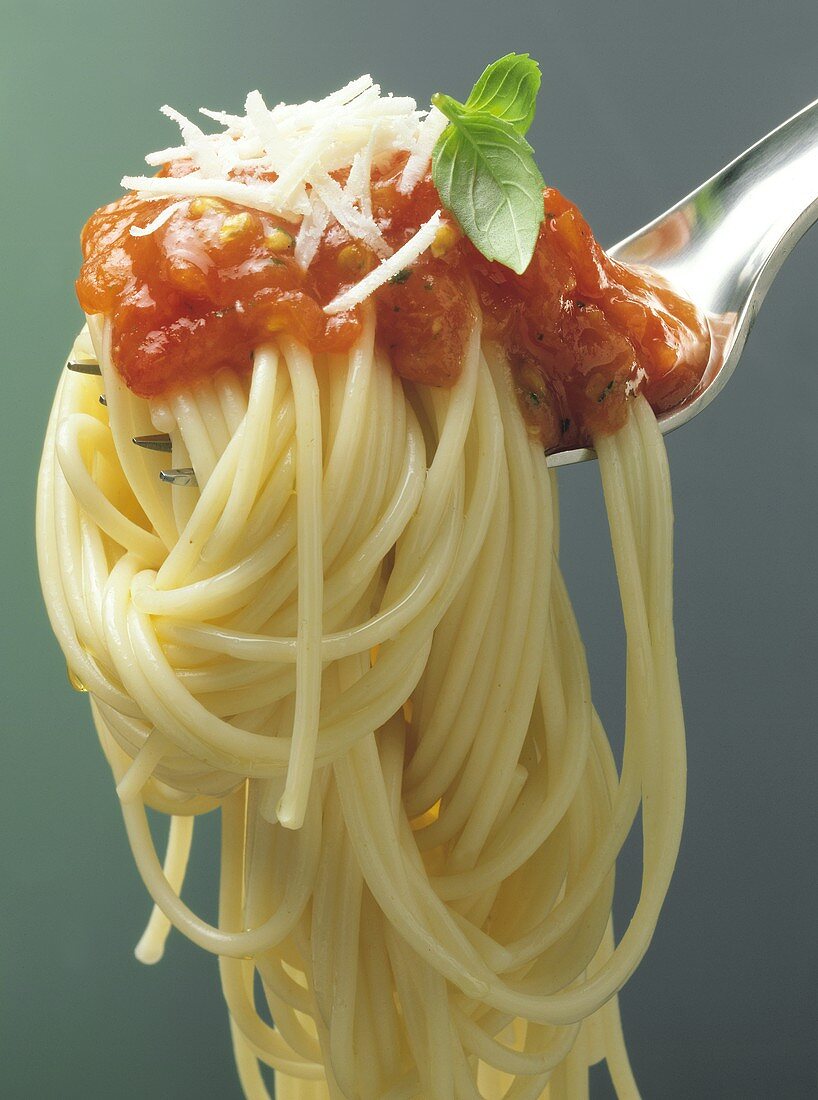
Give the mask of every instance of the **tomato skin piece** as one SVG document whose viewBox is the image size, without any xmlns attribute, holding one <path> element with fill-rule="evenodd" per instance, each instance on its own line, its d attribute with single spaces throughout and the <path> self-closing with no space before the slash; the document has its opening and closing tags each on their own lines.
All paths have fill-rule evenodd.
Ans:
<svg viewBox="0 0 818 1100">
<path fill-rule="evenodd" d="M 615 430 L 624 422 L 629 399 L 642 390 L 657 413 L 672 408 L 696 388 L 710 355 L 707 324 L 691 304 L 650 273 L 629 268 L 606 257 L 579 211 L 554 188 L 544 189 L 545 216 L 531 263 L 522 275 L 483 258 L 450 216 L 429 251 L 373 294 L 378 338 L 398 375 L 416 383 L 448 388 L 458 380 L 475 300 L 483 312 L 486 336 L 502 344 L 508 354 L 527 427 L 547 450 L 587 445 L 595 434 Z M 225 368 L 248 370 L 254 349 L 278 332 L 287 332 L 317 352 L 347 352 L 360 334 L 363 322 L 361 308 L 331 317 L 322 307 L 374 268 L 380 258 L 336 223 L 331 224 L 306 272 L 295 261 L 293 245 L 299 226 L 236 204 L 205 198 L 193 199 L 148 236 L 131 236 L 130 227 L 146 225 L 175 200 L 146 200 L 131 193 L 94 213 L 82 232 L 83 262 L 76 290 L 84 311 L 113 317 L 113 361 L 129 388 L 143 398 L 171 393 Z M 406 196 L 397 189 L 404 158 L 397 158 L 386 172 L 372 174 L 372 209 L 379 228 L 393 251 L 405 243 L 442 204 L 428 175 Z"/>
</svg>

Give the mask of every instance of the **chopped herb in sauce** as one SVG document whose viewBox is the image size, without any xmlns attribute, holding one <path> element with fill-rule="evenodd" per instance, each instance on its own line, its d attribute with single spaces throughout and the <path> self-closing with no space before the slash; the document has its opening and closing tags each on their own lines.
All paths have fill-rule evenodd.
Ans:
<svg viewBox="0 0 818 1100">
<path fill-rule="evenodd" d="M 612 378 L 604 388 L 601 393 L 597 399 L 598 403 L 602 403 L 614 387 L 614 381 Z"/>
</svg>

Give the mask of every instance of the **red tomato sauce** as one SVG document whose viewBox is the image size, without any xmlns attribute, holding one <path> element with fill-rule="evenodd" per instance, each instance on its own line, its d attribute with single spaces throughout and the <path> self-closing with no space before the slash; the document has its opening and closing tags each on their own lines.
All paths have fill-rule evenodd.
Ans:
<svg viewBox="0 0 818 1100">
<path fill-rule="evenodd" d="M 458 379 L 475 290 L 483 312 L 486 332 L 506 348 L 527 425 L 548 450 L 586 444 L 595 433 L 614 430 L 623 424 L 628 398 L 641 389 L 657 413 L 675 406 L 697 386 L 709 357 L 709 338 L 705 322 L 692 305 L 649 274 L 619 265 L 604 254 L 578 210 L 551 187 L 544 190 L 545 217 L 531 264 L 522 276 L 483 258 L 450 218 L 426 253 L 372 296 L 377 316 L 377 338 L 388 350 L 395 371 L 404 379 L 446 387 Z M 144 200 L 130 194 L 94 213 L 82 232 L 83 262 L 76 290 L 84 312 L 112 316 L 114 363 L 130 390 L 147 398 L 187 387 L 225 367 L 248 369 L 254 349 L 276 332 L 286 332 L 318 352 L 348 351 L 362 330 L 361 308 L 328 317 L 322 307 L 378 264 L 379 257 L 332 222 L 306 272 L 295 262 L 293 243 L 298 227 L 274 216 L 218 200 L 194 199 L 148 236 L 131 236 L 130 226 L 144 226 L 175 199 Z M 373 216 L 391 248 L 399 249 L 442 204 L 428 176 L 407 196 L 397 190 L 401 166 L 397 161 L 391 172 L 372 178 Z"/>
</svg>

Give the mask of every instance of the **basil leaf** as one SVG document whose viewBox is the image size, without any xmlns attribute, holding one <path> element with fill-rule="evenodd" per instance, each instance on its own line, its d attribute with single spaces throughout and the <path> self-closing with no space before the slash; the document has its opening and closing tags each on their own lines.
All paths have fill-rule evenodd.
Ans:
<svg viewBox="0 0 818 1100">
<path fill-rule="evenodd" d="M 451 121 L 434 148 L 432 163 L 432 178 L 444 205 L 454 214 L 465 233 L 487 259 L 500 262 L 521 275 L 530 262 L 544 215 L 543 200 L 544 181 L 534 160 L 531 148 L 511 123 L 490 113 L 471 110 L 448 96 L 437 93 L 432 102 Z"/>
<path fill-rule="evenodd" d="M 525 134 L 533 121 L 536 105 L 536 98 L 541 82 L 541 75 L 538 64 L 527 55 L 509 54 L 488 66 L 473 88 L 465 104 L 467 109 L 486 112 L 508 121 L 520 134 Z"/>
</svg>

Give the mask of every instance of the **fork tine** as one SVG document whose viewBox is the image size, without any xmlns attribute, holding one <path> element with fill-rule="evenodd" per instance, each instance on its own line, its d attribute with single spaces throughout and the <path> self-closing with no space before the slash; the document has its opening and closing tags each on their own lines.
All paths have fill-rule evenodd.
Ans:
<svg viewBox="0 0 818 1100">
<path fill-rule="evenodd" d="M 160 434 L 146 435 L 133 437 L 132 441 L 135 445 L 150 450 L 170 453 L 172 450 L 172 443 L 169 435 L 165 433 Z"/>
<path fill-rule="evenodd" d="M 195 473 L 192 468 L 176 468 L 174 469 L 162 470 L 159 475 L 161 480 L 166 483 L 176 486 L 185 486 L 194 487 L 198 485 Z"/>
<path fill-rule="evenodd" d="M 198 485 L 194 470 L 190 468 L 175 468 L 160 471 L 160 478 L 163 482 L 177 486 L 189 486 L 194 487 Z M 162 433 L 157 434 L 132 437 L 132 442 L 136 445 L 154 451 L 168 453 L 172 452 L 172 443 L 169 435 Z M 67 368 L 74 372 L 90 375 L 101 376 L 101 370 L 98 363 L 90 361 L 77 361 L 73 360 L 67 362 Z M 100 394 L 98 400 L 101 405 L 107 407 L 106 394 Z"/>
</svg>

